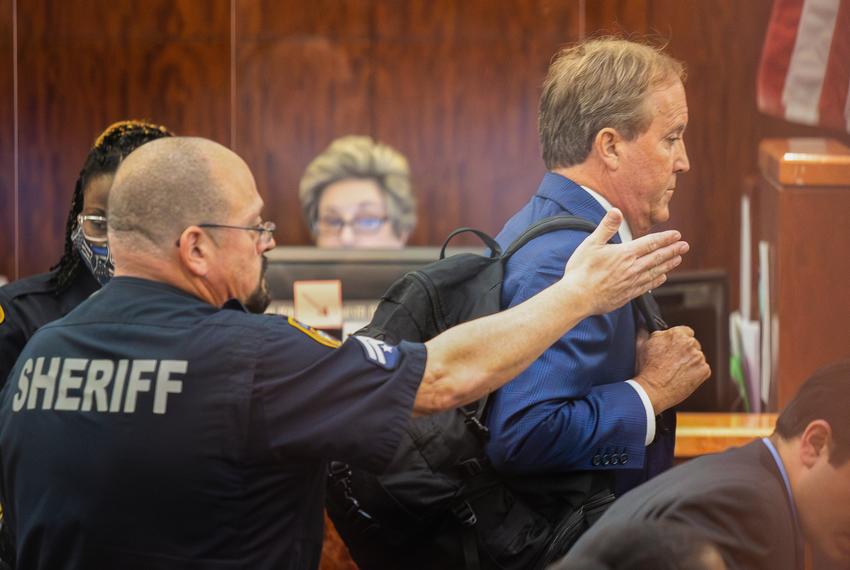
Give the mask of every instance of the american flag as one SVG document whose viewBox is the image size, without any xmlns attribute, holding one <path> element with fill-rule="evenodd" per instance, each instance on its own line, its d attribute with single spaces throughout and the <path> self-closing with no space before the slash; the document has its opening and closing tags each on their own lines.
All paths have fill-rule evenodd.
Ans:
<svg viewBox="0 0 850 570">
<path fill-rule="evenodd" d="M 850 7 L 850 0 L 775 0 L 762 54 L 757 87 L 758 107 L 762 112 L 796 122 L 850 132 Z"/>
</svg>

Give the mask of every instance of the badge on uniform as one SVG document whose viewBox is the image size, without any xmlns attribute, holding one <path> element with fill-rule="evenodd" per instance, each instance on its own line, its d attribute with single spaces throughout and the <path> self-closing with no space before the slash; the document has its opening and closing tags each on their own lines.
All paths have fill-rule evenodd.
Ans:
<svg viewBox="0 0 850 570">
<path fill-rule="evenodd" d="M 288 317 L 288 324 L 311 338 L 322 345 L 332 348 L 337 348 L 342 344 L 339 340 L 328 334 L 303 323 L 292 317 Z"/>
<path fill-rule="evenodd" d="M 5 313 L 3 308 L 1 304 L 0 307 L 0 325 L 2 325 L 5 321 Z"/>
<path fill-rule="evenodd" d="M 366 358 L 379 366 L 388 370 L 393 370 L 397 365 L 399 360 L 400 354 L 398 347 L 383 342 L 369 337 L 356 335 L 351 337 L 357 340 L 363 348 Z"/>
</svg>

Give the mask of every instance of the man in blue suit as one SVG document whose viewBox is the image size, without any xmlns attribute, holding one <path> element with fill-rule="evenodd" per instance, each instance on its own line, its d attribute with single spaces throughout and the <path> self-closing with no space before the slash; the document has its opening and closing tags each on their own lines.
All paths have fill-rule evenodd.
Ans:
<svg viewBox="0 0 850 570">
<path fill-rule="evenodd" d="M 669 466 L 672 462 L 674 418 L 656 422 L 656 417 L 683 400 L 709 376 L 710 371 L 691 329 L 682 326 L 655 333 L 644 342 L 639 319 L 630 304 L 610 313 L 586 319 L 548 349 L 532 366 L 492 396 L 487 421 L 491 434 L 487 452 L 495 467 L 538 493 L 548 493 L 552 487 L 538 485 L 541 474 L 572 473 L 578 483 L 558 489 L 573 509 L 603 488 L 624 491 Z M 547 172 L 535 195 L 505 226 L 496 239 L 504 248 L 536 221 L 554 215 L 571 214 L 598 223 L 612 206 L 621 209 L 625 219 L 615 243 L 648 234 L 653 225 L 669 218 L 668 204 L 674 192 L 677 174 L 687 172 L 689 164 L 682 137 L 688 117 L 682 64 L 651 46 L 605 37 L 565 49 L 553 61 L 544 84 L 539 113 L 539 132 Z M 588 234 L 578 231 L 557 231 L 539 237 L 524 247 L 508 261 L 502 293 L 502 308 L 516 305 L 555 281 L 564 262 Z M 545 496 L 540 504 L 553 504 Z"/>
</svg>

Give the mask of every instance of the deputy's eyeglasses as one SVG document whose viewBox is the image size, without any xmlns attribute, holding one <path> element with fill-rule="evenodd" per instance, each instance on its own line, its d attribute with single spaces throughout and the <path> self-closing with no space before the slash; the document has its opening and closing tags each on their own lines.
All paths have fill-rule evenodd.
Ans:
<svg viewBox="0 0 850 570">
<path fill-rule="evenodd" d="M 276 223 L 266 221 L 261 223 L 256 226 L 240 226 L 223 224 L 205 223 L 198 224 L 197 226 L 201 228 L 215 228 L 232 229 L 259 232 L 258 245 L 265 247 L 273 240 L 273 234 L 276 229 Z"/>
<path fill-rule="evenodd" d="M 369 235 L 378 232 L 384 225 L 388 221 L 388 217 L 370 216 L 358 216 L 348 220 L 335 216 L 322 216 L 317 221 L 316 228 L 319 233 L 327 235 L 339 235 L 347 225 L 355 235 Z"/>
<path fill-rule="evenodd" d="M 77 224 L 81 227 L 83 235 L 88 241 L 96 243 L 103 243 L 107 241 L 107 218 L 99 215 L 81 215 L 77 215 Z"/>
</svg>

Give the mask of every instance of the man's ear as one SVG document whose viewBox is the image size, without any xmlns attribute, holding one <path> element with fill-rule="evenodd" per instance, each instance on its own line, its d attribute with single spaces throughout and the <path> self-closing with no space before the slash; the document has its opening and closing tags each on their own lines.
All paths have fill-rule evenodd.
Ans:
<svg viewBox="0 0 850 570">
<path fill-rule="evenodd" d="M 815 420 L 808 424 L 801 436 L 800 447 L 800 459 L 803 465 L 808 468 L 812 467 L 821 459 L 825 457 L 828 461 L 829 455 L 829 445 L 832 439 L 831 425 L 824 420 Z"/>
<path fill-rule="evenodd" d="M 211 258 L 213 252 L 213 245 L 208 235 L 196 226 L 190 226 L 183 231 L 178 241 L 178 255 L 181 265 L 190 273 L 199 277 L 205 277 L 209 271 Z"/>
<path fill-rule="evenodd" d="M 594 140 L 593 149 L 599 158 L 605 165 L 608 170 L 614 171 L 618 169 L 620 164 L 619 147 L 623 140 L 619 133 L 613 128 L 607 127 L 600 130 L 597 134 Z"/>
</svg>

